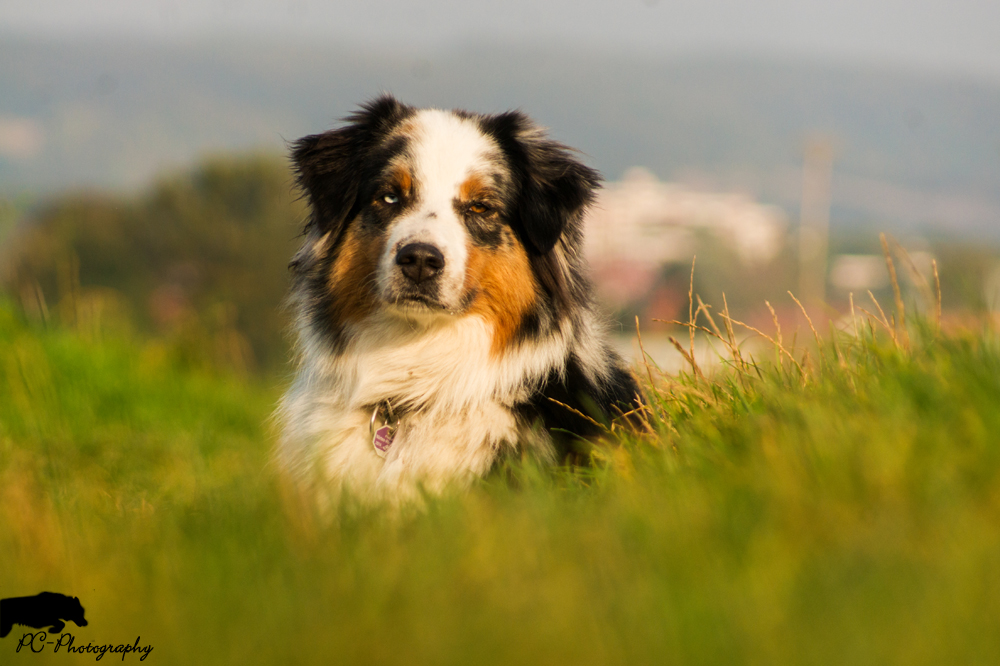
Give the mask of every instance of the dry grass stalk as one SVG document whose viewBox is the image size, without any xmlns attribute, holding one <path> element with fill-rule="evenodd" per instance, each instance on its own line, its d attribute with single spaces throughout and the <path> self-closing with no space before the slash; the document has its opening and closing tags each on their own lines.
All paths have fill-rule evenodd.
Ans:
<svg viewBox="0 0 1000 666">
<path fill-rule="evenodd" d="M 853 326 L 856 339 L 860 339 L 860 335 L 858 329 L 854 303 L 853 298 L 853 292 L 850 292 L 849 295 L 850 309 L 852 321 Z"/>
<path fill-rule="evenodd" d="M 700 390 L 694 387 L 667 378 L 668 384 L 672 392 L 680 393 L 686 396 L 693 396 L 703 401 L 707 404 L 715 404 L 716 400 L 711 396 Z M 673 401 L 680 401 L 680 398 L 675 397 Z"/>
<path fill-rule="evenodd" d="M 740 321 L 731 318 L 725 313 L 726 321 L 740 326 L 762 337 L 776 347 L 780 353 L 783 353 L 796 367 L 804 379 L 805 375 L 802 366 L 794 357 L 779 341 L 756 328 Z M 752 366 L 756 368 L 756 364 Z"/>
<path fill-rule="evenodd" d="M 803 368 L 808 371 L 814 372 L 815 370 L 810 353 L 808 349 L 804 350 L 804 351 L 801 363 Z"/>
<path fill-rule="evenodd" d="M 765 304 L 769 310 L 776 330 L 776 338 L 779 345 L 783 344 L 783 340 L 782 335 L 780 324 L 775 311 L 769 302 L 765 300 Z"/>
<path fill-rule="evenodd" d="M 623 418 L 627 418 L 634 414 L 644 414 L 647 412 L 653 413 L 652 412 L 651 408 L 644 404 L 639 404 L 639 406 L 630 410 L 627 412 L 623 412 L 615 406 L 614 408 L 618 413 L 619 417 Z M 636 399 L 638 400 L 640 396 L 636 395 Z M 646 421 L 647 426 L 649 421 Z"/>
<path fill-rule="evenodd" d="M 649 364 L 647 355 L 644 349 L 641 336 L 639 317 L 635 315 L 635 323 L 638 342 L 643 360 L 647 373 L 648 378 L 651 386 L 654 385 L 653 375 Z"/>
<path fill-rule="evenodd" d="M 935 319 L 937 329 L 940 331 L 942 319 L 942 298 L 940 281 L 936 259 L 932 259 L 932 266 L 935 285 L 936 296 Z"/>
<path fill-rule="evenodd" d="M 647 373 L 651 389 L 659 400 L 661 397 L 657 389 L 649 363 L 647 354 L 644 349 L 641 337 L 639 319 L 636 315 L 635 320 L 637 337 L 640 350 Z"/>
<path fill-rule="evenodd" d="M 885 234 L 881 232 L 880 239 L 893 290 L 896 311 L 898 315 L 898 319 L 894 319 L 894 326 L 896 329 L 896 339 L 902 342 L 903 347 L 908 349 L 908 335 L 906 330 L 905 309 L 893 261 L 892 260 Z"/>
<path fill-rule="evenodd" d="M 617 405 L 612 405 L 611 409 L 617 414 L 611 423 L 610 429 L 613 434 L 616 429 L 621 430 L 635 430 L 635 421 L 629 422 L 629 417 L 635 415 L 642 427 L 643 432 L 650 434 L 654 432 L 651 425 L 646 417 L 646 412 L 653 413 L 651 409 L 640 400 L 637 393 L 635 397 L 638 407 L 632 409 L 627 412 L 623 412 Z"/>
<path fill-rule="evenodd" d="M 728 342 L 714 331 L 704 326 L 695 324 L 693 328 L 703 332 L 712 337 L 717 338 L 728 346 Z M 686 328 L 693 326 L 689 322 L 674 320 L 666 320 L 654 318 L 650 321 L 661 323 L 664 323 L 681 326 Z"/>
<path fill-rule="evenodd" d="M 841 349 L 837 336 L 837 330 L 833 320 L 829 320 L 830 340 L 836 356 L 839 367 L 846 370 L 848 367 L 845 357 Z"/>
<path fill-rule="evenodd" d="M 746 362 L 740 354 L 739 349 L 734 343 L 721 336 L 717 328 L 715 331 L 700 325 L 696 325 L 693 327 L 709 336 L 719 340 L 731 350 L 737 372 L 742 376 L 750 376 Z M 654 322 L 664 323 L 686 327 L 690 326 L 689 322 L 684 322 L 676 320 L 666 320 L 653 318 Z M 686 350 L 683 350 L 684 358 L 688 358 Z M 720 312 L 720 316 L 723 316 Z"/>
<path fill-rule="evenodd" d="M 777 345 L 779 348 L 783 347 L 783 339 L 779 321 L 773 308 L 769 302 L 765 300 L 765 304 L 770 311 L 776 331 L 776 335 Z M 776 356 L 779 366 L 783 368 L 783 364 L 781 360 L 781 356 L 779 352 Z"/>
<path fill-rule="evenodd" d="M 920 291 L 923 298 L 928 307 L 933 307 L 934 303 L 934 298 L 927 280 L 924 276 L 918 269 L 906 249 L 894 239 L 890 239 L 897 255 L 902 258 L 909 272 L 914 283 Z"/>
<path fill-rule="evenodd" d="M 694 329 L 700 331 L 711 337 L 719 340 L 729 349 L 738 371 L 743 375 L 749 376 L 745 361 L 742 357 L 730 322 L 726 318 L 728 314 L 719 313 L 725 320 L 727 332 L 725 337 L 710 312 L 711 306 L 704 303 L 699 296 L 689 292 L 690 303 L 697 299 L 698 307 L 692 311 L 689 307 L 689 321 L 669 320 L 655 318 L 651 321 L 686 327 L 693 334 Z M 692 369 L 697 376 L 704 377 L 695 359 L 693 352 L 693 346 L 685 351 L 674 338 L 669 338 L 688 363 L 692 365 Z M 709 328 L 695 323 L 700 313 L 704 313 L 711 327 Z M 726 313 L 728 313 L 728 305 L 723 294 Z"/>
<path fill-rule="evenodd" d="M 815 341 L 822 361 L 825 363 L 826 360 L 821 339 L 810 317 L 802 304 L 794 295 L 791 291 L 787 291 L 788 294 L 797 305 L 801 311 L 814 335 Z"/>
<path fill-rule="evenodd" d="M 858 309 L 868 316 L 869 325 L 873 341 L 875 336 L 874 322 L 876 322 L 885 329 L 894 343 L 894 345 L 898 347 L 892 325 L 888 320 L 876 316 L 871 312 L 859 306 Z"/>
<path fill-rule="evenodd" d="M 634 394 L 635 402 L 639 407 L 621 415 L 626 418 L 633 413 L 638 413 L 647 431 L 651 433 L 656 432 L 649 420 L 649 415 L 655 415 L 654 410 L 644 403 L 639 393 Z M 676 430 L 667 419 L 662 419 L 662 422 L 672 429 Z"/>
<path fill-rule="evenodd" d="M 690 358 L 693 366 L 695 365 L 694 361 L 694 342 L 695 334 L 693 326 L 695 323 L 695 317 L 693 309 L 694 303 L 693 283 L 695 270 L 696 254 L 692 260 L 689 288 L 689 324 L 693 325 L 689 327 L 690 347 Z M 699 374 L 696 367 L 695 367 L 696 374 Z"/>
<path fill-rule="evenodd" d="M 683 346 L 673 337 L 671 336 L 667 338 L 681 354 L 690 365 L 691 365 L 693 373 L 698 377 L 704 377 L 693 355 L 683 348 Z"/>
<path fill-rule="evenodd" d="M 710 306 L 704 304 L 700 296 L 697 296 L 699 307 L 695 314 L 697 318 L 698 312 L 703 312 L 708 320 L 714 332 L 715 336 L 723 341 L 723 337 L 710 312 Z"/>
<path fill-rule="evenodd" d="M 883 310 L 871 291 L 872 290 L 868 290 L 868 294 L 878 310 L 881 317 L 880 323 L 884 326 L 889 333 L 895 346 L 899 347 L 899 344 L 894 327 L 890 323 Z M 860 309 L 871 317 L 875 317 L 871 313 L 861 308 Z"/>
<path fill-rule="evenodd" d="M 548 400 L 566 409 L 572 413 L 580 417 L 597 426 L 605 432 L 607 433 L 611 433 L 611 431 L 608 427 L 589 416 L 572 407 L 550 397 L 547 397 Z"/>
<path fill-rule="evenodd" d="M 24 312 L 33 319 L 47 326 L 50 319 L 49 308 L 43 291 L 40 285 L 36 280 L 33 280 L 23 286 L 21 290 L 21 302 Z"/>
<path fill-rule="evenodd" d="M 724 291 L 722 295 L 723 299 L 724 307 L 722 315 L 724 319 L 730 348 L 733 352 L 737 363 L 746 373 L 747 369 L 747 363 L 743 358 L 736 342 L 731 320 L 727 300 Z"/>
</svg>

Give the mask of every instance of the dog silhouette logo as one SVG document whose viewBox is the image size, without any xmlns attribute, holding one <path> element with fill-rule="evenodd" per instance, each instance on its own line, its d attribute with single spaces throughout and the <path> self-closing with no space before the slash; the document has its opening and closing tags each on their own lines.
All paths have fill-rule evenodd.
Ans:
<svg viewBox="0 0 1000 666">
<path fill-rule="evenodd" d="M 71 621 L 81 628 L 89 624 L 84 616 L 84 610 L 78 598 L 51 592 L 42 592 L 34 596 L 8 598 L 0 600 L 0 638 L 7 637 L 15 623 L 37 629 L 49 627 L 48 632 L 54 634 L 58 633 L 65 627 L 65 621 Z"/>
</svg>

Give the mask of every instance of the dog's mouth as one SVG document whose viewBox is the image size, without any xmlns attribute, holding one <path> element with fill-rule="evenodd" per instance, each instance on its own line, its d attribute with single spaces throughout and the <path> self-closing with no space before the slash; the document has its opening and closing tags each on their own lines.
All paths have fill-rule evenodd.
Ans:
<svg viewBox="0 0 1000 666">
<path fill-rule="evenodd" d="M 415 293 L 408 293 L 397 296 L 392 302 L 392 305 L 404 311 L 439 312 L 445 313 L 450 309 L 438 300 L 425 294 Z"/>
<path fill-rule="evenodd" d="M 418 285 L 411 282 L 396 279 L 391 281 L 381 295 L 381 300 L 387 309 L 403 316 L 423 316 L 452 315 L 457 314 L 464 309 L 461 303 L 455 303 L 452 299 L 447 297 L 448 290 L 440 279 L 426 280 Z"/>
</svg>

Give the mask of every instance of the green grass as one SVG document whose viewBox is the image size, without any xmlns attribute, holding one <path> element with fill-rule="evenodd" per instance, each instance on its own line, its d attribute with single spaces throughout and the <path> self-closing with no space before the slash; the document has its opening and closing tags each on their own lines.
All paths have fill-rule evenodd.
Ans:
<svg viewBox="0 0 1000 666">
<path fill-rule="evenodd" d="M 599 448 L 589 469 L 542 469 L 516 462 L 464 494 L 429 500 L 425 511 L 395 520 L 382 510 L 346 511 L 327 524 L 289 500 L 270 462 L 269 416 L 281 386 L 187 366 L 162 345 L 121 334 L 98 336 L 26 325 L 6 305 L 0 308 L 0 597 L 50 590 L 80 596 L 91 625 L 69 628 L 78 642 L 153 644 L 147 663 L 180 664 L 246 663 L 893 664 L 1000 663 L 1000 343 L 993 332 L 942 339 L 914 330 L 912 350 L 901 351 L 888 342 L 842 340 L 803 372 L 770 364 L 721 371 L 708 380 L 685 377 L 659 381 L 653 435 Z M 93 655 L 15 653 L 20 627 L 0 643 L 0 663 L 91 663 Z"/>
</svg>

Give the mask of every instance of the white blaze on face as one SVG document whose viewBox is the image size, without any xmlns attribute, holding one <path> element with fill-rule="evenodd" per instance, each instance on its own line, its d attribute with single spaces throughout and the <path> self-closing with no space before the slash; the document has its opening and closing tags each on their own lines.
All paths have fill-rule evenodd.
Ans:
<svg viewBox="0 0 1000 666">
<path fill-rule="evenodd" d="M 410 210 L 394 222 L 379 267 L 382 277 L 389 276 L 396 267 L 395 258 L 399 249 L 408 244 L 417 242 L 428 243 L 438 248 L 444 256 L 445 264 L 439 287 L 439 300 L 449 308 L 458 307 L 462 299 L 466 263 L 468 258 L 468 233 L 464 222 L 453 205 L 459 196 L 461 185 L 474 173 L 488 173 L 492 159 L 499 151 L 493 140 L 482 133 L 474 121 L 462 118 L 450 112 L 430 109 L 421 111 L 406 125 L 406 132 L 410 140 L 406 165 L 412 169 L 417 199 Z M 389 281 L 383 278 L 379 284 L 386 285 Z"/>
</svg>

